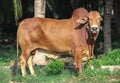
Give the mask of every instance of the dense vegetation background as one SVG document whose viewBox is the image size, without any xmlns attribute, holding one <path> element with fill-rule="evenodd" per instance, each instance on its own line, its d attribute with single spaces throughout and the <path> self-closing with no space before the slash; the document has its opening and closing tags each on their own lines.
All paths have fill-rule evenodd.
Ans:
<svg viewBox="0 0 120 83">
<path fill-rule="evenodd" d="M 119 0 L 98 0 L 68 0 L 64 1 L 58 0 L 46 0 L 46 12 L 45 17 L 48 18 L 62 19 L 66 19 L 71 17 L 72 13 L 73 10 L 79 7 L 85 7 L 88 11 L 95 10 L 99 11 L 104 19 L 103 23 L 101 24 L 103 27 L 103 29 L 100 34 L 97 41 L 96 46 L 96 52 L 98 49 L 98 54 L 103 52 L 106 53 L 108 49 L 115 48 L 119 48 L 120 45 L 119 44 L 120 38 L 119 40 L 120 34 L 120 25 L 119 21 L 120 15 L 119 13 L 120 9 L 119 4 Z M 11 1 L 7 0 L 8 1 L 1 0 L 0 3 L 0 40 L 0 49 L 4 49 L 11 48 L 11 47 L 15 48 L 16 34 L 18 26 L 21 21 L 26 18 L 33 17 L 34 17 L 34 0 L 15 0 Z"/>
</svg>

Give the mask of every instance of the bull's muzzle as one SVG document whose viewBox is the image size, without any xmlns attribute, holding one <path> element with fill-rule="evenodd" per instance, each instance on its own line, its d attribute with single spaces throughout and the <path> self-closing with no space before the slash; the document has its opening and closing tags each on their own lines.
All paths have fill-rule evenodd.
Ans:
<svg viewBox="0 0 120 83">
<path fill-rule="evenodd" d="M 99 28 L 97 27 L 91 27 L 90 30 L 92 33 L 97 33 L 99 30 Z"/>
</svg>

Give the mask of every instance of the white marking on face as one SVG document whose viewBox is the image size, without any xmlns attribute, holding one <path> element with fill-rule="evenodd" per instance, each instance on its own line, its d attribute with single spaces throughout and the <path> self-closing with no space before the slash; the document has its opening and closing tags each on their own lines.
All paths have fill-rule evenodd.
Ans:
<svg viewBox="0 0 120 83">
<path fill-rule="evenodd" d="M 93 25 L 90 27 L 97 27 L 98 29 L 98 26 L 97 25 Z"/>
</svg>

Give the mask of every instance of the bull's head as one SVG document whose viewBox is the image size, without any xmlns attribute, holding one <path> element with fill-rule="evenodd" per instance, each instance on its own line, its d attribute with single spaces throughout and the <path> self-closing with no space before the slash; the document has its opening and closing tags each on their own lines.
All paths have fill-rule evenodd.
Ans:
<svg viewBox="0 0 120 83">
<path fill-rule="evenodd" d="M 99 32 L 100 28 L 101 21 L 103 20 L 99 13 L 100 12 L 94 11 L 90 11 L 88 14 L 88 29 L 91 33 L 95 34 Z"/>
</svg>

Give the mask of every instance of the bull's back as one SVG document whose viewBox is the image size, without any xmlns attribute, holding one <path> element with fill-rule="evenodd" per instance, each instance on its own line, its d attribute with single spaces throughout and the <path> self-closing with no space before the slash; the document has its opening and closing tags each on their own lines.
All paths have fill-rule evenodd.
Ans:
<svg viewBox="0 0 120 83">
<path fill-rule="evenodd" d="M 51 51 L 62 52 L 67 52 L 71 50 L 71 34 L 72 24 L 70 19 L 68 20 L 56 20 L 52 19 L 36 18 L 30 18 L 32 19 L 27 19 L 22 22 L 19 27 L 18 32 L 19 42 L 22 49 L 26 49 L 31 48 L 33 49 L 40 48 Z"/>
</svg>

